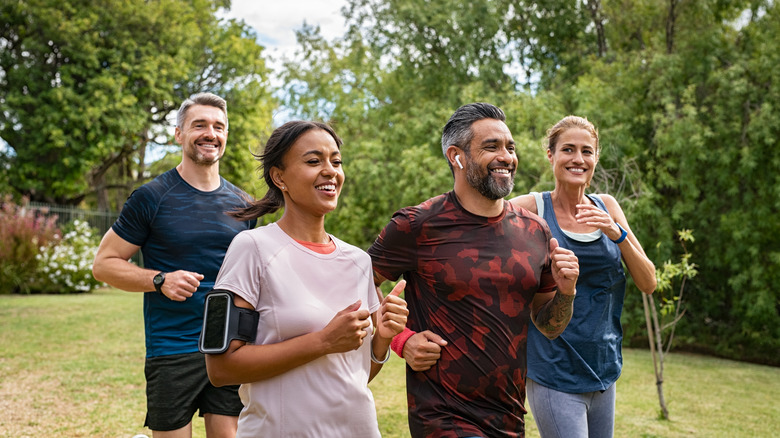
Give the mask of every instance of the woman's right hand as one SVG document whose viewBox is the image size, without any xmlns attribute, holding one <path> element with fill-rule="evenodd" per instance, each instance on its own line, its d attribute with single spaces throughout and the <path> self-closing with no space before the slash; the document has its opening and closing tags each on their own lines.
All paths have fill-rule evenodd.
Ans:
<svg viewBox="0 0 780 438">
<path fill-rule="evenodd" d="M 334 317 L 321 332 L 325 349 L 325 354 L 345 352 L 355 350 L 361 346 L 364 339 L 368 334 L 367 330 L 370 326 L 369 311 L 365 309 L 360 309 L 361 303 L 361 299 L 337 313 Z"/>
</svg>

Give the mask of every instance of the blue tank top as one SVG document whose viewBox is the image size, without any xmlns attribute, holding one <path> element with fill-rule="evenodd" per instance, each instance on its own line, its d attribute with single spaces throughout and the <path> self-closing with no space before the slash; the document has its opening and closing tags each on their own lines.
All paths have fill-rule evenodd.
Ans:
<svg viewBox="0 0 780 438">
<path fill-rule="evenodd" d="M 578 258 L 580 270 L 576 289 L 577 293 L 573 306 L 573 317 L 564 332 L 554 340 L 547 339 L 532 323 L 529 328 L 527 352 L 528 377 L 545 386 L 565 393 L 583 393 L 606 389 L 619 378 L 622 367 L 622 329 L 620 321 L 624 300 L 626 281 L 619 247 L 601 232 L 594 233 L 595 240 L 577 239 L 577 234 L 564 232 L 558 224 L 553 207 L 550 192 L 544 192 L 542 196 L 544 208 L 542 215 L 547 222 L 552 233 L 562 247 L 572 250 Z M 587 196 L 600 209 L 608 211 L 601 199 L 596 196 Z"/>
</svg>

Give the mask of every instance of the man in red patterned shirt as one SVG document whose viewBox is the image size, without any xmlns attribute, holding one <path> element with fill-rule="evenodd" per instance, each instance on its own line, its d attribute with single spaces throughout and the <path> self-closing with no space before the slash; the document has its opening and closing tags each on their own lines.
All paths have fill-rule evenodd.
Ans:
<svg viewBox="0 0 780 438">
<path fill-rule="evenodd" d="M 453 114 L 443 130 L 442 149 L 454 176 L 454 190 L 397 212 L 370 249 L 377 286 L 387 279 L 395 281 L 401 276 L 407 281 L 405 296 L 410 312 L 407 324 L 411 331 L 398 335 L 396 353 L 408 354 L 407 385 L 410 432 L 413 438 L 462 437 L 523 437 L 526 363 L 526 334 L 531 320 L 547 337 L 554 338 L 564 330 L 570 318 L 579 268 L 577 258 L 571 251 L 558 247 L 543 219 L 522 209 L 518 209 L 502 199 L 512 191 L 517 158 L 511 133 L 506 125 L 504 112 L 491 104 L 476 103 L 462 106 Z"/>
</svg>

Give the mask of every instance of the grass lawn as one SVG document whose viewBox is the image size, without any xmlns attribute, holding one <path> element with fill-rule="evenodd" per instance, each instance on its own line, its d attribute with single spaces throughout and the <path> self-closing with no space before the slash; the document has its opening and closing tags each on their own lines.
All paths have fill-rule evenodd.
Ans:
<svg viewBox="0 0 780 438">
<path fill-rule="evenodd" d="M 141 295 L 107 289 L 84 295 L 0 296 L 0 413 L 0 437 L 130 437 L 139 433 L 151 434 L 143 425 L 145 410 L 143 366 L 144 362 L 144 342 Z M 688 354 L 672 354 L 667 358 L 664 389 L 671 421 L 660 420 L 653 368 L 649 353 L 644 350 L 626 350 L 624 375 L 618 380 L 616 437 L 771 437 L 780 434 L 780 369 Z M 376 401 L 381 431 L 384 437 L 407 437 L 404 367 L 401 359 L 394 357 L 371 385 Z M 193 437 L 205 437 L 202 418 L 194 418 Z M 539 437 L 530 414 L 526 419 L 529 438 Z"/>
</svg>

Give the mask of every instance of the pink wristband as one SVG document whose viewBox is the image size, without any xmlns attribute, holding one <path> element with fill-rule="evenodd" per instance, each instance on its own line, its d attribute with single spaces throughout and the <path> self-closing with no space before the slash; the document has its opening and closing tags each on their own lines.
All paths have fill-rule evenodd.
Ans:
<svg viewBox="0 0 780 438">
<path fill-rule="evenodd" d="M 408 328 L 404 328 L 402 332 L 396 335 L 391 342 L 391 348 L 398 356 L 403 358 L 403 351 L 405 344 L 410 337 L 417 333 Z"/>
</svg>

